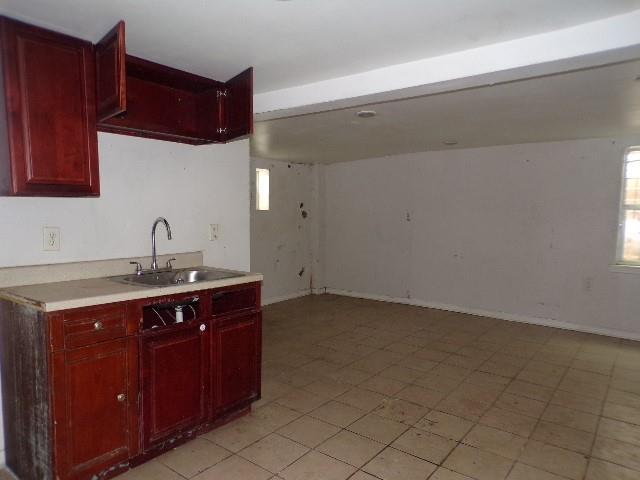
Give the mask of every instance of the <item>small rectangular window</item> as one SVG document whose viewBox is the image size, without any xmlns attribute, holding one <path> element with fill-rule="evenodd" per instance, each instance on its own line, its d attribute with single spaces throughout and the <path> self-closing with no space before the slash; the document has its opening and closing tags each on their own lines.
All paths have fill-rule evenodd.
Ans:
<svg viewBox="0 0 640 480">
<path fill-rule="evenodd" d="M 617 259 L 619 264 L 636 265 L 640 265 L 640 147 L 632 147 L 627 150 L 625 154 L 622 187 L 618 243 L 618 252 Z"/>
<path fill-rule="evenodd" d="M 261 168 L 256 168 L 256 210 L 269 211 L 269 170 Z"/>
</svg>

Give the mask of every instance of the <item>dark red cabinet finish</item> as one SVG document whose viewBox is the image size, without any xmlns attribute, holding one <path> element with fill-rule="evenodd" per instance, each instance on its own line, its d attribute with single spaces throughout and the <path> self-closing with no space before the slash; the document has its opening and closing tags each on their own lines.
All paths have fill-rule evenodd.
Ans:
<svg viewBox="0 0 640 480">
<path fill-rule="evenodd" d="M 225 83 L 224 119 L 222 125 L 225 141 L 251 134 L 253 130 L 253 68 L 249 68 Z"/>
<path fill-rule="evenodd" d="M 125 40 L 125 23 L 121 21 L 96 44 L 96 89 L 98 121 L 102 121 L 126 110 L 126 101 Z"/>
<path fill-rule="evenodd" d="M 124 338 L 90 346 L 57 353 L 53 355 L 54 381 L 54 416 L 56 424 L 54 441 L 57 470 L 61 478 L 72 479 L 84 479 L 121 463 L 126 463 L 137 451 L 137 433 L 135 428 L 137 413 L 137 347 L 135 339 Z"/>
<path fill-rule="evenodd" d="M 94 196 L 99 194 L 99 182 L 95 103 L 95 62 L 93 45 L 87 42 L 0 16 L 0 25 L 3 84 L 3 100 L 6 111 L 6 123 L 0 120 L 0 138 L 0 175 L 11 181 L 0 182 L 0 194 L 53 196 Z"/>
<path fill-rule="evenodd" d="M 240 405 L 245 405 L 259 398 L 260 392 L 261 313 L 250 313 L 237 316 L 232 316 L 221 319 L 215 333 L 215 365 L 218 370 L 215 375 L 218 383 L 217 408 L 218 413 L 223 413 L 235 408 Z"/>
<path fill-rule="evenodd" d="M 97 46 L 98 129 L 103 131 L 192 144 L 204 144 L 230 141 L 251 134 L 253 129 L 252 101 L 253 97 L 253 72 L 251 68 L 225 83 L 193 74 L 126 54 L 125 27 L 121 21 Z"/>
<path fill-rule="evenodd" d="M 209 330 L 206 322 L 192 321 L 191 324 L 158 332 L 151 331 L 142 335 L 142 420 L 144 431 L 144 446 L 145 452 L 183 432 L 196 427 L 206 419 L 208 412 L 209 388 Z"/>
<path fill-rule="evenodd" d="M 195 436 L 248 412 L 252 402 L 260 398 L 261 333 L 260 282 L 190 293 L 46 313 L 31 307 L 0 299 L 0 357 L 7 466 L 22 480 L 92 480 L 112 477 Z M 156 325 L 148 321 L 149 308 L 166 309 L 187 301 L 195 310 L 180 323 Z"/>
<path fill-rule="evenodd" d="M 122 20 L 96 44 L 0 16 L 0 161 L 0 195 L 47 196 L 96 196 L 100 194 L 97 130 L 192 144 L 228 142 L 251 134 L 253 130 L 253 71 L 251 67 L 225 83 L 134 57 L 126 54 L 125 24 Z"/>
</svg>

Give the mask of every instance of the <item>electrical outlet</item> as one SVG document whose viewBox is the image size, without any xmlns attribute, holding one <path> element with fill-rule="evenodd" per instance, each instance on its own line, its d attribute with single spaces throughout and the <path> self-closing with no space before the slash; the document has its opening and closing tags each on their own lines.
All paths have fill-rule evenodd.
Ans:
<svg viewBox="0 0 640 480">
<path fill-rule="evenodd" d="M 45 226 L 43 229 L 43 251 L 60 251 L 60 227 L 54 227 Z"/>
<path fill-rule="evenodd" d="M 214 241 L 218 240 L 219 234 L 220 229 L 219 224 L 209 224 L 209 239 L 210 241 Z"/>
</svg>

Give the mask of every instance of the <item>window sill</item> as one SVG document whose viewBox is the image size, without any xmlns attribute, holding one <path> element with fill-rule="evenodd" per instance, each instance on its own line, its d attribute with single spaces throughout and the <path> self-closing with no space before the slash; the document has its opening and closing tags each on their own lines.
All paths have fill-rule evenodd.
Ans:
<svg viewBox="0 0 640 480">
<path fill-rule="evenodd" d="M 640 265 L 631 265 L 615 264 L 610 266 L 610 271 L 615 273 L 632 274 L 636 274 L 640 275 Z"/>
</svg>

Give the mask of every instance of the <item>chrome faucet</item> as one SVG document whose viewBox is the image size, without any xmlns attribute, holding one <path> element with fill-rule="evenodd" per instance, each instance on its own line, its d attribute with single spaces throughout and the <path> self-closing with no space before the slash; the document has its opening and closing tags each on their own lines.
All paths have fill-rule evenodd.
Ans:
<svg viewBox="0 0 640 480">
<path fill-rule="evenodd" d="M 166 228 L 168 241 L 172 239 L 171 229 L 169 224 L 167 220 L 163 217 L 158 217 L 154 222 L 152 228 L 152 257 L 151 270 L 153 271 L 158 270 L 156 248 L 156 228 L 159 223 L 163 223 Z"/>
</svg>

